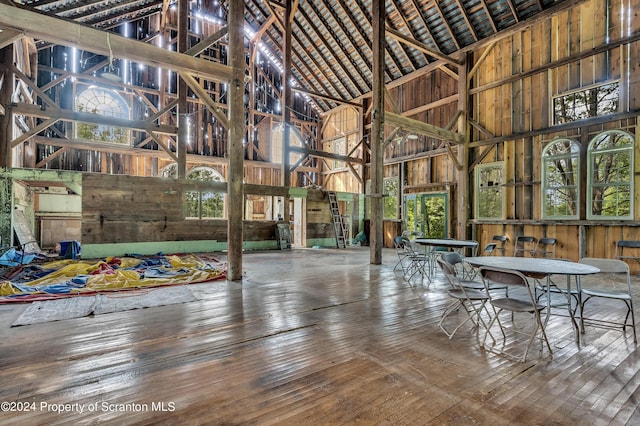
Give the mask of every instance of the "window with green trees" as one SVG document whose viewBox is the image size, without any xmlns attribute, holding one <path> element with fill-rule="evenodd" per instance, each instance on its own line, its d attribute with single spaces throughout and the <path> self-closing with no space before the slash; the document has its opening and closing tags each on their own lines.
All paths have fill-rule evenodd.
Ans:
<svg viewBox="0 0 640 426">
<path fill-rule="evenodd" d="M 587 214 L 587 219 L 614 219 L 621 220 L 633 218 L 633 196 L 634 138 L 631 134 L 621 131 L 608 131 L 598 135 L 590 142 L 588 150 L 588 174 L 589 178 Z"/>
<path fill-rule="evenodd" d="M 90 85 L 76 96 L 75 105 L 76 111 L 94 114 L 109 117 L 125 119 L 129 119 L 129 107 L 126 101 L 115 91 Z M 76 137 L 82 139 L 123 144 L 130 144 L 129 130 L 125 128 L 94 123 L 78 122 L 76 126 Z"/>
<path fill-rule="evenodd" d="M 481 219 L 502 219 L 504 215 L 503 199 L 504 167 L 502 162 L 485 164 L 476 167 L 476 172 L 475 176 L 476 180 L 476 218 Z"/>
<path fill-rule="evenodd" d="M 617 112 L 619 108 L 619 83 L 616 81 L 587 88 L 583 88 L 579 90 L 561 94 L 553 98 L 553 120 L 554 124 L 559 124 L 581 120 L 588 118 L 610 114 Z"/>
<path fill-rule="evenodd" d="M 184 201 L 184 213 L 186 218 L 196 218 L 200 219 L 213 218 L 225 218 L 225 193 L 209 191 L 186 191 Z M 224 182 L 223 176 L 217 171 L 208 167 L 197 167 L 188 173 L 187 179 L 208 182 Z M 168 178 L 177 178 L 177 165 L 173 163 L 161 169 L 160 176 Z"/>
<path fill-rule="evenodd" d="M 559 139 L 548 144 L 542 152 L 542 218 L 547 219 L 577 219 L 579 215 L 579 170 L 580 146 L 576 141 L 569 139 Z"/>
<path fill-rule="evenodd" d="M 384 178 L 383 182 L 384 202 L 384 218 L 389 219 L 397 219 L 397 209 L 399 189 L 398 186 L 398 177 L 391 177 L 389 178 Z"/>
</svg>

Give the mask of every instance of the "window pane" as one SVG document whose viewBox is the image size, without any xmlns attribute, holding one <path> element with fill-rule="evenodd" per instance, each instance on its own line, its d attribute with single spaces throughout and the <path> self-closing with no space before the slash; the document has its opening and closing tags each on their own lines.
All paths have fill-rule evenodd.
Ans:
<svg viewBox="0 0 640 426">
<path fill-rule="evenodd" d="M 199 192 L 191 191 L 185 193 L 185 202 L 184 206 L 185 210 L 185 217 L 190 218 L 199 218 Z"/>
<path fill-rule="evenodd" d="M 398 179 L 394 177 L 395 178 L 385 178 L 383 182 L 384 186 L 383 193 L 385 194 L 384 201 L 384 218 L 391 219 L 396 219 L 397 215 L 398 186 Z"/>
<path fill-rule="evenodd" d="M 543 199 L 542 218 L 558 218 L 573 219 L 578 217 L 579 177 L 579 145 L 574 141 L 567 139 L 563 139 L 551 143 L 543 150 L 543 180 L 542 185 Z"/>
<path fill-rule="evenodd" d="M 590 202 L 589 218 L 605 217 L 619 219 L 632 219 L 633 177 L 633 158 L 634 140 L 632 136 L 627 133 L 619 131 L 610 131 L 597 136 L 590 145 L 589 152 L 590 163 L 589 164 L 590 188 L 589 192 Z"/>
<path fill-rule="evenodd" d="M 503 168 L 502 163 L 498 164 L 488 165 L 478 167 L 476 176 L 477 182 L 477 218 L 503 218 L 503 187 L 501 186 L 504 182 L 503 175 Z"/>
<path fill-rule="evenodd" d="M 553 97 L 553 111 L 554 115 L 553 120 L 554 124 L 558 124 L 577 121 L 592 117 L 610 114 L 618 111 L 619 95 L 619 82 L 613 82 L 594 87 Z"/>
<path fill-rule="evenodd" d="M 201 192 L 201 218 L 223 218 L 223 210 L 224 202 L 223 195 L 219 193 L 207 192 Z"/>
</svg>

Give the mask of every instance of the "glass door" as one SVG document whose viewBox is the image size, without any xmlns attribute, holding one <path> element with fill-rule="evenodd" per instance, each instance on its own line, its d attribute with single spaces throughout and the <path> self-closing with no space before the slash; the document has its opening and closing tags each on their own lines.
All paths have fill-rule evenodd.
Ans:
<svg viewBox="0 0 640 426">
<path fill-rule="evenodd" d="M 422 194 L 421 196 L 423 212 L 423 218 L 422 231 L 424 234 L 425 238 L 446 238 L 448 235 L 448 197 L 446 193 L 435 193 L 431 194 Z"/>
<path fill-rule="evenodd" d="M 422 232 L 425 238 L 446 238 L 448 235 L 448 193 L 430 193 L 428 194 L 413 194 L 405 196 L 404 200 L 405 216 L 404 214 L 405 228 L 409 233 Z"/>
</svg>

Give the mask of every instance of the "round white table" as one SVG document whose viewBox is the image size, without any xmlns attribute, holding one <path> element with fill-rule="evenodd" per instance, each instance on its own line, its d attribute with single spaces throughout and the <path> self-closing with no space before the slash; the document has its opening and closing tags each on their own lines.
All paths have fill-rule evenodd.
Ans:
<svg viewBox="0 0 640 426">
<path fill-rule="evenodd" d="M 518 271 L 525 275 L 547 276 L 547 293 L 550 289 L 549 275 L 565 275 L 567 279 L 566 291 L 569 315 L 573 325 L 577 343 L 579 343 L 580 334 L 578 325 L 572 310 L 571 293 L 571 276 L 588 275 L 599 273 L 601 271 L 596 267 L 575 262 L 555 259 L 524 257 L 492 256 L 464 257 L 464 261 L 475 267 L 479 267 L 484 266 Z M 547 298 L 547 320 L 550 310 L 550 298 L 548 293 Z"/>
</svg>

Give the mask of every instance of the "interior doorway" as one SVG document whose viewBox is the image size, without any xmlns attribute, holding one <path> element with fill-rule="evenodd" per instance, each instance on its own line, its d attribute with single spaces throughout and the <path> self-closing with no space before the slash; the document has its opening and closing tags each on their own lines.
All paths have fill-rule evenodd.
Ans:
<svg viewBox="0 0 640 426">
<path fill-rule="evenodd" d="M 437 193 L 413 194 L 404 196 L 404 214 L 405 229 L 410 232 L 419 232 L 423 234 L 425 238 L 447 238 L 449 229 L 448 222 L 449 212 L 448 193 L 444 192 Z"/>
</svg>

